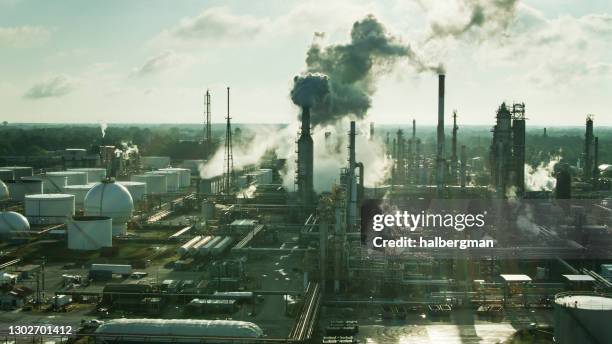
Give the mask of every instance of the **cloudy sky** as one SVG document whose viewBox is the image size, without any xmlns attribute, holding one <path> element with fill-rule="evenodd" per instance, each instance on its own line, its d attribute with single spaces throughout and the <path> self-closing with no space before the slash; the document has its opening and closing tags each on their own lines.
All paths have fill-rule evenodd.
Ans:
<svg viewBox="0 0 612 344">
<path fill-rule="evenodd" d="M 232 87 L 232 115 L 236 122 L 288 123 L 295 119 L 297 111 L 289 97 L 293 76 L 305 70 L 305 55 L 316 32 L 325 32 L 318 40 L 324 45 L 348 42 L 353 22 L 373 13 L 385 26 L 388 33 L 417 52 L 421 58 L 433 64 L 443 63 L 447 70 L 447 110 L 457 109 L 462 123 L 491 125 L 496 107 L 503 101 L 525 101 L 530 124 L 539 125 L 580 125 L 587 113 L 594 113 L 597 125 L 612 125 L 612 2 L 608 0 L 423 0 L 225 1 L 109 0 L 96 2 L 75 0 L 52 1 L 0 0 L 0 118 L 12 122 L 136 122 L 191 123 L 201 121 L 203 92 L 207 87 L 212 93 L 214 122 L 221 121 L 225 111 L 225 86 Z M 418 72 L 409 62 L 400 60 L 378 73 L 368 119 L 378 123 L 409 123 L 414 117 L 420 123 L 434 123 L 437 103 L 437 78 L 431 72 Z"/>
</svg>

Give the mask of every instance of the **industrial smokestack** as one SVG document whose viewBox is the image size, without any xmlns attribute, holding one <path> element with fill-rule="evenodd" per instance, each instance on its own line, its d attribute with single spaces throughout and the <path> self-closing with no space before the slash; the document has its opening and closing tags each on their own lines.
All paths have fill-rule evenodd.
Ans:
<svg viewBox="0 0 612 344">
<path fill-rule="evenodd" d="M 457 180 L 458 157 L 457 154 L 457 133 L 458 129 L 457 122 L 457 112 L 453 110 L 453 123 L 451 147 L 451 170 L 452 184 L 456 186 Z"/>
<path fill-rule="evenodd" d="M 444 184 L 445 169 L 444 146 L 445 146 L 444 139 L 444 108 L 445 86 L 445 74 L 439 74 L 439 86 L 438 109 L 437 139 L 437 155 L 436 178 L 436 184 L 438 188 L 438 192 L 440 193 Z"/>
<path fill-rule="evenodd" d="M 356 128 L 355 121 L 350 121 L 349 144 L 349 151 L 348 182 L 347 188 L 349 192 L 348 217 L 348 224 L 347 228 L 352 232 L 356 229 L 357 221 L 357 193 L 356 166 L 356 146 L 355 142 L 356 136 Z"/>
<path fill-rule="evenodd" d="M 593 143 L 594 139 L 593 132 L 593 116 L 588 114 L 586 121 L 585 145 L 584 150 L 584 167 L 583 172 L 585 181 L 592 179 L 593 163 Z"/>
<path fill-rule="evenodd" d="M 461 168 L 460 175 L 460 184 L 463 189 L 464 187 L 465 189 L 467 176 L 466 175 L 467 171 L 466 170 L 467 161 L 466 146 L 462 144 L 461 149 L 461 165 L 460 170 Z"/>
<path fill-rule="evenodd" d="M 304 207 L 310 207 L 313 205 L 314 197 L 313 174 L 314 174 L 313 155 L 313 142 L 310 131 L 310 108 L 306 106 L 302 107 L 301 126 L 301 133 L 298 142 L 298 163 L 297 174 L 298 193 L 301 202 Z"/>
</svg>

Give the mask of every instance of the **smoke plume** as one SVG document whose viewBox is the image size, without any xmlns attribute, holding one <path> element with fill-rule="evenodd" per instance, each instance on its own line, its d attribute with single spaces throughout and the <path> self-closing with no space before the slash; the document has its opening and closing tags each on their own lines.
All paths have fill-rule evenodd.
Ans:
<svg viewBox="0 0 612 344">
<path fill-rule="evenodd" d="M 108 124 L 104 122 L 100 122 L 100 127 L 102 138 L 106 137 L 105 136 L 105 134 Z"/>
<path fill-rule="evenodd" d="M 548 163 L 542 162 L 535 168 L 525 163 L 525 186 L 528 191 L 552 191 L 556 184 L 556 179 L 554 176 L 554 167 L 562 159 L 558 156 L 552 158 Z"/>
<path fill-rule="evenodd" d="M 428 71 L 443 72 L 443 67 L 439 65 L 431 65 L 422 60 L 409 45 L 404 44 L 388 34 L 382 24 L 373 15 L 369 15 L 363 19 L 354 23 L 350 34 L 351 38 L 349 43 L 345 44 L 332 45 L 323 47 L 316 41 L 312 44 L 307 53 L 306 64 L 306 74 L 294 77 L 294 86 L 291 92 L 291 98 L 296 105 L 303 106 L 311 106 L 311 120 L 313 126 L 333 123 L 346 116 L 352 115 L 357 119 L 363 119 L 371 106 L 371 97 L 376 89 L 375 85 L 377 78 L 380 74 L 390 70 L 399 59 L 407 59 L 418 72 Z"/>
<path fill-rule="evenodd" d="M 452 13 L 453 18 L 462 18 L 461 20 L 455 21 L 444 18 L 432 20 L 431 25 L 431 33 L 428 40 L 450 37 L 458 38 L 471 31 L 478 29 L 488 35 L 492 35 L 502 32 L 507 29 L 512 22 L 516 15 L 517 4 L 519 0 L 458 0 L 456 4 L 458 9 Z M 432 7 L 437 3 L 420 0 L 419 2 L 422 8 L 426 11 L 432 11 Z M 449 6 L 445 2 L 443 6 Z"/>
</svg>

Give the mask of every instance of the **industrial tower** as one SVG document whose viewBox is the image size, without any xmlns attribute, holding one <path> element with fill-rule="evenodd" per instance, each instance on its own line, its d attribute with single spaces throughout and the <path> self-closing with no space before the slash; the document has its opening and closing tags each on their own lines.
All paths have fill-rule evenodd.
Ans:
<svg viewBox="0 0 612 344">
<path fill-rule="evenodd" d="M 225 149 L 224 168 L 224 172 L 223 189 L 225 193 L 229 193 L 232 191 L 234 182 L 233 152 L 232 147 L 232 132 L 231 127 L 230 106 L 230 89 L 231 88 L 227 87 L 227 105 L 226 128 Z"/>
<path fill-rule="evenodd" d="M 211 99 L 210 92 L 207 88 L 205 95 L 205 114 L 204 112 L 205 120 L 204 125 L 203 140 L 205 157 L 211 156 L 212 150 L 211 117 Z"/>
</svg>

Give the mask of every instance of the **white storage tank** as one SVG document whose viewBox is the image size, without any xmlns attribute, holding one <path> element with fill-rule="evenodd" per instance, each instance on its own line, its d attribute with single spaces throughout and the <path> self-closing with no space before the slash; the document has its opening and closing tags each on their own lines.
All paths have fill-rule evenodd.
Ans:
<svg viewBox="0 0 612 344">
<path fill-rule="evenodd" d="M 90 216 L 107 216 L 112 218 L 113 226 L 113 235 L 121 235 L 126 233 L 127 227 L 127 223 L 132 217 L 134 207 L 132 198 L 129 192 L 125 187 L 110 180 L 105 180 L 97 184 L 86 194 L 84 202 L 84 207 L 85 215 Z"/>
<path fill-rule="evenodd" d="M 198 254 L 201 248 L 207 244 L 213 237 L 211 236 L 206 236 L 204 237 L 192 246 L 191 245 L 190 252 L 193 256 L 194 255 Z"/>
<path fill-rule="evenodd" d="M 46 175 L 49 176 L 66 176 L 67 178 L 67 185 L 84 185 L 89 183 L 87 175 L 88 176 L 86 172 L 70 171 L 57 171 L 55 172 L 47 172 Z"/>
<path fill-rule="evenodd" d="M 191 183 L 191 172 L 189 169 L 183 168 L 165 168 L 158 170 L 161 171 L 166 171 L 177 172 L 179 175 L 179 188 L 183 189 L 189 187 Z"/>
<path fill-rule="evenodd" d="M 144 156 L 140 158 L 140 160 L 143 168 L 146 169 L 158 169 L 168 167 L 170 164 L 170 157 L 166 156 Z"/>
<path fill-rule="evenodd" d="M 13 235 L 29 231 L 30 227 L 28 220 L 22 215 L 18 213 L 14 212 L 0 212 L 0 238 L 13 236 Z"/>
<path fill-rule="evenodd" d="M 182 256 L 187 254 L 188 253 L 189 253 L 191 247 L 202 239 L 202 236 L 196 236 L 188 241 L 177 249 L 177 253 Z"/>
<path fill-rule="evenodd" d="M 106 178 L 106 174 L 107 172 L 105 168 L 71 168 L 66 171 L 81 172 L 85 172 L 87 175 L 87 179 L 89 183 L 95 183 L 100 182 Z"/>
<path fill-rule="evenodd" d="M 31 224 L 60 224 L 64 223 L 75 214 L 75 209 L 74 196 L 67 194 L 38 194 L 36 195 L 29 195 L 25 196 L 25 215 Z"/>
<path fill-rule="evenodd" d="M 64 193 L 64 189 L 68 184 L 68 177 L 64 175 L 48 174 L 46 173 L 40 176 L 43 182 L 44 193 Z"/>
<path fill-rule="evenodd" d="M 9 199 L 10 197 L 9 189 L 8 188 L 6 184 L 1 180 L 0 181 L 0 201 L 4 201 Z"/>
<path fill-rule="evenodd" d="M 75 199 L 75 205 L 76 209 L 84 209 L 84 202 L 86 194 L 97 184 L 94 183 L 83 185 L 69 185 L 65 187 L 64 193 L 74 195 Z"/>
<path fill-rule="evenodd" d="M 170 192 L 175 192 L 179 191 L 180 183 L 180 177 L 178 172 L 176 171 L 163 171 L 157 170 L 159 171 L 146 172 L 149 174 L 165 175 L 166 179 L 167 191 Z"/>
<path fill-rule="evenodd" d="M 117 181 L 117 183 L 125 187 L 131 195 L 134 202 L 140 202 L 144 201 L 145 196 L 147 189 L 147 185 L 145 182 L 129 181 Z"/>
<path fill-rule="evenodd" d="M 97 250 L 103 247 L 112 247 L 112 219 L 107 216 L 76 216 L 67 221 L 67 230 L 68 248 L 74 250 Z"/>
<path fill-rule="evenodd" d="M 0 180 L 4 181 L 9 180 L 13 180 L 15 179 L 14 174 L 15 173 L 11 170 L 3 168 L 0 168 Z"/>
<path fill-rule="evenodd" d="M 610 326 L 610 319 L 612 319 L 612 297 L 590 293 L 567 292 L 555 295 L 554 310 L 554 335 L 555 343 L 566 344 L 599 343 L 609 343 L 612 336 L 612 326 Z"/>
<path fill-rule="evenodd" d="M 3 166 L 5 167 L 0 167 L 0 169 L 5 170 L 9 170 L 13 171 L 13 177 L 15 180 L 19 180 L 23 177 L 33 176 L 33 169 L 32 167 L 20 166 Z"/>
<path fill-rule="evenodd" d="M 32 179 L 28 179 L 25 177 L 23 177 L 27 179 L 20 180 L 11 180 L 4 182 L 7 186 L 12 200 L 22 202 L 24 201 L 27 195 L 39 194 L 43 194 L 43 182 L 40 180 Z"/>
<path fill-rule="evenodd" d="M 138 182 L 143 182 L 147 184 L 146 191 L 147 195 L 156 195 L 163 194 L 167 193 L 167 179 L 165 175 L 151 174 L 143 174 L 139 175 L 132 175 L 131 180 Z"/>
<path fill-rule="evenodd" d="M 197 159 L 193 160 L 184 160 L 181 165 L 182 167 L 190 170 L 192 175 L 199 175 L 199 170 L 200 166 L 205 164 L 206 162 L 205 160 Z"/>
<path fill-rule="evenodd" d="M 95 330 L 95 335 L 103 341 L 114 342 L 121 342 L 126 341 L 125 335 L 131 335 L 129 340 L 140 342 L 155 342 L 168 341 L 168 336 L 209 337 L 228 337 L 257 338 L 265 336 L 262 329 L 254 323 L 241 321 L 229 320 L 173 319 L 129 319 L 123 318 L 117 319 L 107 320 Z"/>
</svg>

